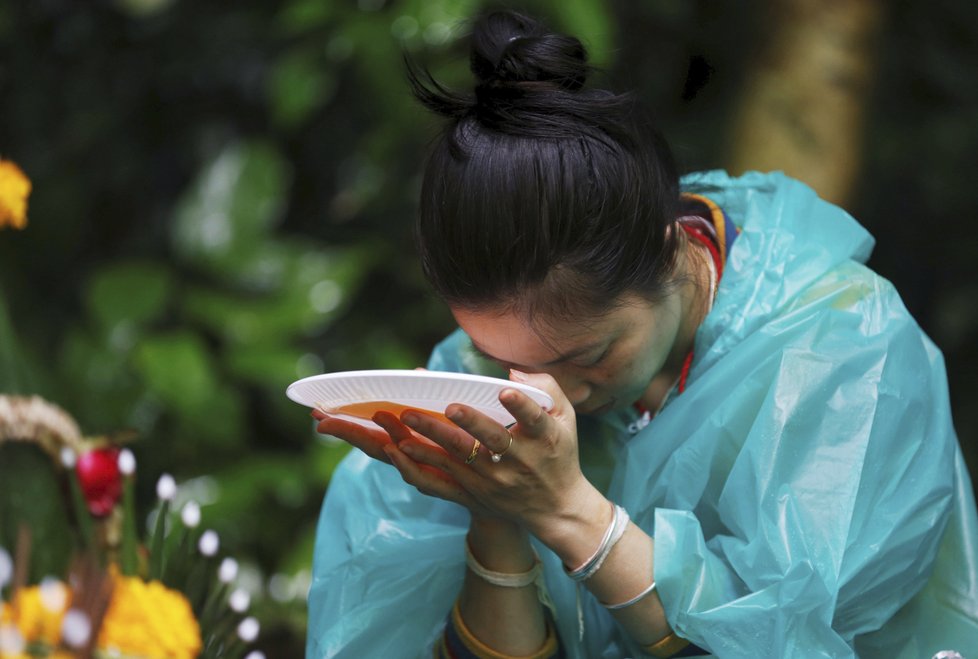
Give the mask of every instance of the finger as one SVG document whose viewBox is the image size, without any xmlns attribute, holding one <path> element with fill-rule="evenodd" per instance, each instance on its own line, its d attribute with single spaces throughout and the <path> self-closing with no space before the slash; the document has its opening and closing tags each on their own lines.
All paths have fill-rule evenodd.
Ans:
<svg viewBox="0 0 978 659">
<path fill-rule="evenodd" d="M 499 396 L 500 403 L 512 414 L 517 423 L 517 430 L 522 437 L 539 438 L 545 437 L 551 433 L 554 422 L 553 418 L 535 401 L 521 391 L 514 389 L 504 389 Z"/>
<path fill-rule="evenodd" d="M 410 428 L 403 424 L 397 416 L 392 413 L 385 411 L 379 411 L 373 415 L 372 420 L 389 434 L 392 440 L 396 443 L 412 438 L 412 432 Z"/>
<path fill-rule="evenodd" d="M 465 463 L 480 444 L 476 446 L 477 439 L 458 427 L 447 424 L 429 415 L 408 410 L 401 413 L 400 418 L 402 422 L 421 435 L 443 448 L 447 453 L 459 462 Z"/>
<path fill-rule="evenodd" d="M 391 443 L 391 437 L 382 429 L 374 430 L 357 423 L 324 414 L 316 428 L 319 433 L 333 436 L 345 441 L 369 456 L 390 464 L 390 459 L 384 451 L 384 446 Z"/>
<path fill-rule="evenodd" d="M 449 454 L 441 447 L 428 442 L 420 442 L 415 439 L 398 443 L 398 448 L 415 462 L 444 474 L 458 483 L 464 486 L 472 476 L 472 471 Z"/>
<path fill-rule="evenodd" d="M 390 412 L 385 411 L 381 411 L 374 414 L 372 420 L 387 432 L 396 444 L 409 439 L 436 447 L 440 450 L 444 450 L 429 439 L 420 435 L 404 424 L 397 416 Z"/>
<path fill-rule="evenodd" d="M 436 497 L 464 505 L 472 503 L 468 494 L 453 480 L 438 470 L 421 465 L 415 462 L 394 443 L 385 446 L 384 450 L 390 461 L 399 471 L 404 481 L 413 486 L 423 494 Z"/>
<path fill-rule="evenodd" d="M 510 447 L 510 431 L 498 422 L 492 419 L 483 413 L 473 408 L 463 404 L 453 403 L 446 408 L 446 416 L 473 437 L 479 439 L 488 450 L 495 452 L 507 451 Z"/>
<path fill-rule="evenodd" d="M 529 385 L 541 390 L 550 395 L 554 402 L 554 406 L 549 410 L 542 410 L 546 415 L 552 418 L 565 418 L 574 421 L 575 415 L 573 407 L 558 383 L 551 375 L 544 373 L 537 373 L 529 374 L 511 368 L 509 377 L 513 381 Z M 519 403 L 518 413 L 523 416 L 517 417 L 518 421 L 532 425 L 535 431 L 540 431 L 544 420 L 536 414 L 536 410 L 532 406 L 525 403 Z M 531 398 L 517 391 L 516 393 L 531 404 L 537 405 Z M 500 401 L 506 405 L 501 396 Z M 512 394 L 507 394 L 508 399 Z"/>
</svg>

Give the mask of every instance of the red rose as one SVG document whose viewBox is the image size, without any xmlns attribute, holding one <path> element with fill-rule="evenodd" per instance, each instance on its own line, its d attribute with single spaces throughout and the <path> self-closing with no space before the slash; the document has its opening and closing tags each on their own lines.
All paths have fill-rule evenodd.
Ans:
<svg viewBox="0 0 978 659">
<path fill-rule="evenodd" d="M 120 449 L 113 447 L 90 450 L 78 457 L 75 469 L 90 512 L 93 516 L 104 517 L 110 513 L 122 495 L 122 481 L 118 465 L 118 457 Z"/>
</svg>

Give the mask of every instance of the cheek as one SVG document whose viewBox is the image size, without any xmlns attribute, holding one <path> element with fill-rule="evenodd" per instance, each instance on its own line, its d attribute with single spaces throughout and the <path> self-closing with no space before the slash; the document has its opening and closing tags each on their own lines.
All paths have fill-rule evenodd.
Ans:
<svg viewBox="0 0 978 659">
<path fill-rule="evenodd" d="M 582 378 L 595 385 L 604 388 L 613 388 L 632 387 L 644 376 L 644 372 L 648 366 L 648 360 L 637 357 L 633 358 L 616 360 L 591 369 L 581 375 Z"/>
<path fill-rule="evenodd" d="M 668 342 L 662 340 L 660 336 L 652 337 L 624 352 L 612 362 L 602 368 L 594 374 L 595 383 L 604 386 L 610 386 L 630 388 L 645 388 L 663 366 L 668 355 Z"/>
</svg>

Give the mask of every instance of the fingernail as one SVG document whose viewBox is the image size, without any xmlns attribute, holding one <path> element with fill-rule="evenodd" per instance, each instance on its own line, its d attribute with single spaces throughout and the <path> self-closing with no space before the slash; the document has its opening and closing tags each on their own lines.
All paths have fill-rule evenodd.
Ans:
<svg viewBox="0 0 978 659">
<path fill-rule="evenodd" d="M 448 418 L 454 422 L 458 422 L 462 420 L 464 416 L 463 412 L 459 408 L 455 408 L 450 411 L 447 411 L 446 414 L 447 418 Z"/>
<path fill-rule="evenodd" d="M 409 456 L 414 457 L 415 453 L 415 449 L 412 445 L 408 444 L 402 444 L 398 445 L 398 449 L 404 453 Z"/>
<path fill-rule="evenodd" d="M 514 369 L 510 369 L 510 379 L 521 382 L 525 382 L 528 378 L 528 374 L 518 370 Z"/>
<path fill-rule="evenodd" d="M 404 412 L 401 416 L 401 421 L 405 424 L 412 427 L 420 420 L 418 415 L 413 412 Z"/>
</svg>

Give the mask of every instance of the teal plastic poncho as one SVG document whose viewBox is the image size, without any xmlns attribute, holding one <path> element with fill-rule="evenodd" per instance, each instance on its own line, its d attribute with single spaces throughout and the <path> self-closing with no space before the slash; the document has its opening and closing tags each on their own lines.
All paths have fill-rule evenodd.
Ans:
<svg viewBox="0 0 978 659">
<path fill-rule="evenodd" d="M 655 540 L 655 576 L 670 625 L 681 636 L 720 657 L 873 657 L 927 659 L 940 650 L 978 652 L 978 526 L 972 489 L 952 427 L 942 355 L 913 321 L 892 286 L 863 266 L 873 245 L 871 236 L 842 210 L 817 198 L 809 188 L 780 174 L 749 174 L 737 179 L 713 172 L 684 178 L 685 188 L 713 199 L 742 230 L 729 255 L 715 305 L 697 333 L 694 361 L 687 385 L 646 427 L 637 430 L 631 411 L 580 421 L 581 458 L 587 474 Z M 427 657 L 462 584 L 468 513 L 458 506 L 421 495 L 402 481 L 396 470 L 353 451 L 333 476 L 319 524 L 309 605 L 308 657 Z M 573 586 L 553 554 L 539 545 L 566 655 L 580 658 L 642 656 L 637 648 L 589 593 L 583 592 L 585 636 L 579 643 Z M 437 347 L 428 366 L 440 370 L 479 371 L 485 366 L 469 353 L 467 338 L 458 331 Z"/>
</svg>

